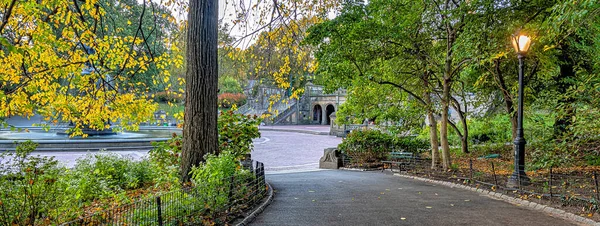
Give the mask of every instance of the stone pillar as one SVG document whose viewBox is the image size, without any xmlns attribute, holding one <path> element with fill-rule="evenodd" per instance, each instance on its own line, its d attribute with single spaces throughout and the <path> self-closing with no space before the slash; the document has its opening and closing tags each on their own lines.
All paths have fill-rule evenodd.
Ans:
<svg viewBox="0 0 600 226">
<path fill-rule="evenodd" d="M 326 107 L 322 107 L 321 112 L 322 110 L 322 118 L 321 116 L 322 120 L 321 125 L 327 125 L 327 118 L 326 111 Z"/>
</svg>

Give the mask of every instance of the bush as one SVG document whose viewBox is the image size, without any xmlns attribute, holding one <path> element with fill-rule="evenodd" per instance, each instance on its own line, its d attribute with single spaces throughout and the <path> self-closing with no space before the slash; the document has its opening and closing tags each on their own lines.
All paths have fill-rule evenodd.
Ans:
<svg viewBox="0 0 600 226">
<path fill-rule="evenodd" d="M 398 149 L 408 152 L 419 153 L 423 152 L 429 149 L 431 146 L 430 142 L 427 140 L 420 139 L 416 137 L 412 136 L 408 137 L 397 137 L 393 139 L 393 148 L 397 150 Z"/>
<path fill-rule="evenodd" d="M 242 169 L 235 155 L 229 152 L 225 151 L 216 156 L 211 154 L 205 155 L 206 161 L 199 166 L 192 169 L 192 180 L 199 195 L 201 195 L 204 200 L 205 206 L 207 206 L 211 215 L 218 213 L 223 213 L 231 203 L 229 195 L 234 193 L 238 193 L 242 190 L 233 191 L 232 178 L 239 183 L 245 181 L 251 180 L 253 176 L 248 170 Z M 240 198 L 248 195 L 246 194 L 242 195 L 234 195 Z M 241 191 L 245 193 L 246 191 Z"/>
<path fill-rule="evenodd" d="M 113 197 L 122 191 L 135 189 L 145 187 L 153 183 L 154 178 L 157 176 L 151 163 L 147 160 L 135 161 L 130 158 L 125 158 L 113 153 L 101 153 L 90 154 L 85 157 L 78 160 L 70 176 L 74 189 L 74 193 L 78 201 L 85 202 L 92 201 L 101 198 L 106 198 Z"/>
<path fill-rule="evenodd" d="M 370 130 L 354 130 L 338 145 L 338 149 L 350 157 L 354 163 L 372 163 L 381 161 L 386 159 L 390 150 L 394 143 L 392 136 L 377 130 Z"/>
<path fill-rule="evenodd" d="M 220 77 L 218 83 L 218 87 L 221 93 L 241 93 L 244 91 L 243 90 L 239 82 L 234 78 L 227 76 L 222 76 L 224 77 Z"/>
<path fill-rule="evenodd" d="M 244 94 L 240 93 L 223 93 L 218 95 L 218 106 L 221 108 L 229 109 L 230 108 L 235 104 L 237 106 L 241 106 L 245 104 L 246 102 L 246 97 Z"/>
<path fill-rule="evenodd" d="M 14 153 L 4 153 L 0 154 L 0 172 L 0 207 L 0 225 L 31 225 L 40 224 L 42 219 L 45 223 L 43 224 L 57 223 L 61 218 L 70 213 L 77 212 L 77 209 L 65 194 L 68 190 L 63 180 L 61 180 L 61 173 L 66 170 L 58 166 L 58 162 L 52 158 L 35 156 L 29 154 L 36 149 L 37 145 L 31 141 L 27 141 L 18 145 Z"/>
<path fill-rule="evenodd" d="M 253 147 L 253 139 L 260 138 L 260 133 L 258 127 L 261 121 L 261 119 L 255 116 L 251 116 L 239 114 L 235 114 L 232 110 L 220 113 L 218 120 L 219 142 L 220 146 L 219 147 L 222 152 L 226 151 L 231 153 L 237 160 L 242 159 L 245 155 L 250 154 Z"/>
</svg>

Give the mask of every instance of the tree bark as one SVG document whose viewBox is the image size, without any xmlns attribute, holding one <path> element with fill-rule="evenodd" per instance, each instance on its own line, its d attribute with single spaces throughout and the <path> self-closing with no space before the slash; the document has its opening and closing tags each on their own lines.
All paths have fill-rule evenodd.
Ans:
<svg viewBox="0 0 600 226">
<path fill-rule="evenodd" d="M 565 96 L 558 99 L 558 104 L 557 109 L 561 109 L 557 115 L 555 119 L 553 137 L 556 139 L 562 139 L 565 133 L 572 123 L 572 119 L 575 115 L 575 110 L 572 105 L 575 100 L 571 95 L 567 94 L 568 89 L 571 85 L 569 80 L 575 77 L 575 72 L 574 63 L 570 55 L 571 54 L 568 50 L 568 45 L 566 48 L 562 48 L 562 52 L 559 58 L 562 63 L 560 65 L 560 74 L 555 79 L 557 86 L 557 90 L 559 94 L 563 94 Z"/>
<path fill-rule="evenodd" d="M 439 148 L 438 137 L 437 132 L 438 134 L 437 127 L 437 121 L 435 120 L 435 116 L 432 110 L 428 110 L 428 112 L 427 112 L 430 128 L 430 135 L 431 151 L 431 155 L 432 159 L 431 168 L 433 169 L 437 168 L 437 164 L 439 161 Z"/>
<path fill-rule="evenodd" d="M 218 154 L 217 106 L 218 68 L 217 60 L 218 10 L 218 0 L 190 0 L 188 16 L 187 45 L 186 58 L 187 58 L 185 110 L 184 121 L 181 167 L 181 176 L 182 182 L 189 182 L 191 177 L 190 173 L 192 166 L 196 166 L 204 161 L 204 155 L 208 153 Z"/>
<path fill-rule="evenodd" d="M 424 86 L 423 99 L 425 103 L 425 107 L 427 110 L 427 114 L 430 130 L 431 158 L 432 156 L 431 169 L 436 169 L 439 161 L 439 147 L 438 138 L 437 123 L 433 109 L 433 106 L 431 98 L 431 93 L 429 90 L 429 73 L 424 73 L 423 80 Z"/>
<path fill-rule="evenodd" d="M 441 101 L 442 103 L 442 114 L 441 125 L 440 138 L 442 149 L 442 165 L 444 170 L 446 170 L 451 166 L 450 151 L 448 140 L 448 132 L 449 110 L 452 80 L 452 58 L 453 50 L 452 48 L 455 38 L 454 34 L 448 30 L 447 39 L 447 45 L 445 61 L 442 84 L 443 88 Z"/>
<path fill-rule="evenodd" d="M 502 72 L 500 68 L 500 61 L 495 59 L 494 64 L 495 70 L 494 68 L 496 78 L 497 78 L 499 89 L 500 87 L 501 93 L 502 92 L 506 110 L 509 115 L 509 117 L 511 124 L 512 140 L 515 140 L 517 131 L 517 119 L 516 115 L 514 111 L 514 105 L 512 97 L 506 85 Z"/>
<path fill-rule="evenodd" d="M 442 149 L 442 166 L 445 171 L 451 166 L 450 154 L 450 150 L 448 140 L 448 131 L 449 109 L 449 101 L 451 81 L 448 75 L 444 75 L 443 87 L 442 100 L 442 114 L 440 134 L 440 138 Z"/>
</svg>

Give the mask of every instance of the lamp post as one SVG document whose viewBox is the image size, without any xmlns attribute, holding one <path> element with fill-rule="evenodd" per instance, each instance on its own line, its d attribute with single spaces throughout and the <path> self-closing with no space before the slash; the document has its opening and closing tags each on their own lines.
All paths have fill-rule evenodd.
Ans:
<svg viewBox="0 0 600 226">
<path fill-rule="evenodd" d="M 531 43 L 531 39 L 525 35 L 512 35 L 512 43 L 517 53 L 519 62 L 519 88 L 518 93 L 517 132 L 514 142 L 514 150 L 515 154 L 514 171 L 508 181 L 507 186 L 514 188 L 523 185 L 529 184 L 529 179 L 525 172 L 525 147 L 526 141 L 523 136 L 524 135 L 523 128 L 523 77 L 524 65 L 523 61 Z"/>
</svg>

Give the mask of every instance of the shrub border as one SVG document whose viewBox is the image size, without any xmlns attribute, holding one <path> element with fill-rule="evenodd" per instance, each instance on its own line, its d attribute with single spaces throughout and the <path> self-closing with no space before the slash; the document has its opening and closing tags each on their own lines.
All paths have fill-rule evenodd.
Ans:
<svg viewBox="0 0 600 226">
<path fill-rule="evenodd" d="M 596 221 L 567 212 L 563 210 L 558 209 L 544 205 L 534 202 L 529 201 L 518 198 L 511 197 L 507 195 L 500 193 L 479 188 L 472 187 L 465 185 L 444 181 L 436 180 L 420 177 L 395 173 L 392 175 L 400 177 L 417 180 L 435 184 L 443 185 L 452 188 L 459 188 L 464 190 L 468 190 L 480 193 L 480 194 L 489 198 L 497 199 L 511 204 L 520 206 L 529 209 L 545 213 L 555 217 L 567 220 L 573 222 L 582 224 L 600 226 L 600 222 L 596 222 Z"/>
</svg>

